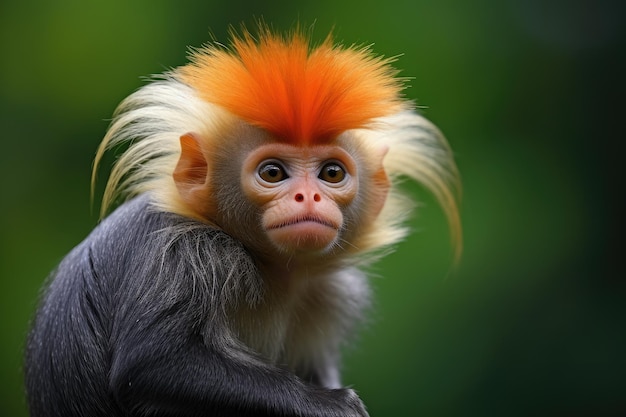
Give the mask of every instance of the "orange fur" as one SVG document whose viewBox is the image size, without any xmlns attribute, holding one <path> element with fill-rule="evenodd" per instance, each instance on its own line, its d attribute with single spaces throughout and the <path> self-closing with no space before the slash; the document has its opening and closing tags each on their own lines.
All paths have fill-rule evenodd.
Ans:
<svg viewBox="0 0 626 417">
<path fill-rule="evenodd" d="M 258 42 L 247 31 L 240 37 L 233 34 L 232 51 L 210 45 L 192 54 L 190 64 L 180 69 L 181 80 L 200 92 L 200 97 L 221 107 L 252 124 L 271 132 L 277 139 L 288 143 L 306 145 L 327 143 L 346 130 L 367 127 L 372 119 L 396 113 L 406 105 L 400 94 L 403 86 L 389 60 L 374 56 L 368 48 L 343 48 L 333 45 L 330 36 L 319 46 L 311 47 L 308 37 L 296 29 L 291 36 L 284 37 L 271 33 L 268 28 L 260 27 Z"/>
</svg>

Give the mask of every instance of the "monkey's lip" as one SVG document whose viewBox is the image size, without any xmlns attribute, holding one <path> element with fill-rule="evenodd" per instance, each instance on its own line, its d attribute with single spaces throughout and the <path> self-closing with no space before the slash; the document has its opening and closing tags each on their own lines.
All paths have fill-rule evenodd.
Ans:
<svg viewBox="0 0 626 417">
<path fill-rule="evenodd" d="M 340 229 L 331 221 L 319 216 L 311 215 L 301 215 L 273 224 L 267 231 L 269 239 L 280 248 L 287 251 L 307 252 L 323 250 L 333 243 L 336 239 Z"/>
<path fill-rule="evenodd" d="M 309 223 L 313 223 L 328 227 L 338 231 L 338 226 L 331 222 L 327 220 L 320 217 L 314 216 L 299 216 L 284 222 L 279 223 L 272 225 L 267 229 L 271 230 L 278 229 L 287 227 Z"/>
</svg>

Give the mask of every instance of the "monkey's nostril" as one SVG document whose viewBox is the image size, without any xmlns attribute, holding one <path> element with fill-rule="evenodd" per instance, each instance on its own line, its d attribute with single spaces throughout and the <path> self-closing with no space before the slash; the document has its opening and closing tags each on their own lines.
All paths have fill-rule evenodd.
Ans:
<svg viewBox="0 0 626 417">
<path fill-rule="evenodd" d="M 315 195 L 314 193 L 314 201 L 319 202 L 321 199 L 320 195 L 316 193 Z"/>
<path fill-rule="evenodd" d="M 297 195 L 296 193 L 295 199 L 297 202 L 301 202 L 304 201 L 304 195 L 300 193 L 298 193 Z"/>
</svg>

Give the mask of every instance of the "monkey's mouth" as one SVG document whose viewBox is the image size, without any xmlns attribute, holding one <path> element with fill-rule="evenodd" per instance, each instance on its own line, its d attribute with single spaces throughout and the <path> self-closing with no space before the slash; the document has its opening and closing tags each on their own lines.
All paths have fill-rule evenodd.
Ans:
<svg viewBox="0 0 626 417">
<path fill-rule="evenodd" d="M 337 230 L 340 228 L 337 225 L 321 217 L 308 215 L 306 216 L 298 216 L 284 222 L 279 223 L 272 225 L 267 229 L 271 230 L 278 229 L 301 224 L 304 225 L 308 223 L 313 223 Z"/>
<path fill-rule="evenodd" d="M 337 238 L 339 231 L 339 227 L 331 221 L 320 216 L 312 215 L 302 215 L 293 217 L 284 221 L 276 223 L 267 228 L 268 236 L 272 242 L 284 251 L 293 252 L 302 252 L 321 251 L 333 244 Z"/>
</svg>

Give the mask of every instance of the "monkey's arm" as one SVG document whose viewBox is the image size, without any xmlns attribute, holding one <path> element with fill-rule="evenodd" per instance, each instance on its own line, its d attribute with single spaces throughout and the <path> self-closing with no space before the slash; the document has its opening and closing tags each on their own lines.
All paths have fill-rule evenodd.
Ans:
<svg viewBox="0 0 626 417">
<path fill-rule="evenodd" d="M 203 415 L 228 416 L 367 416 L 361 401 L 353 391 L 348 389 L 327 389 L 308 384 L 290 372 L 265 363 L 244 348 L 229 331 L 228 303 L 235 304 L 259 295 L 254 281 L 259 279 L 249 256 L 239 244 L 223 233 L 200 226 L 179 225 L 175 236 L 159 233 L 168 225 L 159 221 L 147 228 L 146 240 L 129 246 L 141 247 L 135 259 L 154 260 L 145 264 L 129 265 L 119 296 L 117 312 L 113 327 L 110 389 L 121 406 L 134 414 L 155 416 L 166 415 L 189 416 Z M 164 214 L 152 214 L 167 219 L 172 217 Z"/>
<path fill-rule="evenodd" d="M 268 366 L 264 367 L 248 363 L 239 352 L 228 352 L 213 346 L 206 346 L 198 339 L 193 341 L 193 336 L 177 341 L 170 339 L 168 347 L 149 338 L 174 336 L 152 334 L 140 343 L 124 343 L 115 355 L 111 377 L 111 388 L 121 407 L 139 415 L 159 416 L 164 415 L 193 416 L 207 415 L 220 416 L 367 416 L 360 400 L 352 390 L 344 389 L 330 390 L 307 385 L 287 371 Z"/>
</svg>

